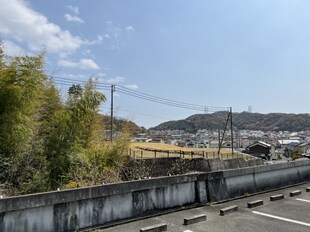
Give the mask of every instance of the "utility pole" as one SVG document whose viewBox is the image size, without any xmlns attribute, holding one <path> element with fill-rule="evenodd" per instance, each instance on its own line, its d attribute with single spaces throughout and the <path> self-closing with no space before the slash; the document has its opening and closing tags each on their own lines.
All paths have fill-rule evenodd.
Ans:
<svg viewBox="0 0 310 232">
<path fill-rule="evenodd" d="M 218 146 L 220 149 L 221 145 L 221 140 L 220 129 L 218 129 Z M 218 151 L 218 153 L 219 153 L 219 152 Z"/>
<path fill-rule="evenodd" d="M 111 117 L 110 122 L 111 120 L 110 131 L 110 140 L 112 143 L 113 139 L 113 100 L 115 89 L 115 85 L 111 85 Z"/>
<path fill-rule="evenodd" d="M 232 154 L 234 153 L 233 148 L 234 150 L 233 141 L 233 126 L 232 111 L 232 107 L 230 107 L 226 121 L 224 130 L 223 135 L 221 138 L 219 136 L 219 145 L 218 154 L 220 154 L 220 149 L 221 151 L 223 141 L 224 139 L 228 124 L 230 121 L 231 133 L 231 140 Z M 220 133 L 219 134 L 220 136 Z"/>
<path fill-rule="evenodd" d="M 230 112 L 229 112 L 227 117 L 224 130 L 222 138 L 220 140 L 218 152 L 218 156 L 220 153 L 220 149 L 221 151 L 223 141 L 224 139 L 228 124 L 230 117 Z"/>
<path fill-rule="evenodd" d="M 232 107 L 230 107 L 230 120 L 231 134 L 231 142 L 232 154 L 234 153 L 234 149 L 233 138 L 234 140 L 233 131 L 233 120 Z"/>
</svg>

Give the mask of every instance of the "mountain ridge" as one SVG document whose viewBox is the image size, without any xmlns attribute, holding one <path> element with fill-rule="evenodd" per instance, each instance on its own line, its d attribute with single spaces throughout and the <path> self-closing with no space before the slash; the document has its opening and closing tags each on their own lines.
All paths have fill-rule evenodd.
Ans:
<svg viewBox="0 0 310 232">
<path fill-rule="evenodd" d="M 243 130 L 251 130 L 274 131 L 299 131 L 310 130 L 310 114 L 303 113 L 305 114 L 270 113 L 266 114 L 245 112 L 239 113 L 233 113 L 233 125 L 234 129 Z M 212 114 L 198 114 L 192 115 L 183 120 L 170 121 L 162 123 L 157 126 L 149 129 L 151 130 L 183 130 L 189 132 L 194 132 L 200 129 L 205 129 L 212 130 L 223 129 L 227 118 L 228 112 L 216 112 Z"/>
</svg>

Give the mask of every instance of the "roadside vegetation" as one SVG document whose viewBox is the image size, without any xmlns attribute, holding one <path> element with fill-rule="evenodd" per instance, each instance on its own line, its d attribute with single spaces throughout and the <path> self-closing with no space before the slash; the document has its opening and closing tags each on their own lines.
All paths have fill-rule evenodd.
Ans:
<svg viewBox="0 0 310 232">
<path fill-rule="evenodd" d="M 58 188 L 69 188 L 86 186 L 118 181 L 126 178 L 126 171 L 127 163 L 131 161 L 126 156 L 129 144 L 129 139 L 125 137 L 120 137 L 112 143 L 103 139 L 104 126 L 102 116 L 98 114 L 100 105 L 104 103 L 106 99 L 104 95 L 96 90 L 96 83 L 90 78 L 85 86 L 73 85 L 68 89 L 68 96 L 65 100 L 61 98 L 59 91 L 53 82 L 45 73 L 44 53 L 36 56 L 24 56 L 10 57 L 5 54 L 0 45 L 0 194 L 14 195 L 54 190 Z"/>
</svg>

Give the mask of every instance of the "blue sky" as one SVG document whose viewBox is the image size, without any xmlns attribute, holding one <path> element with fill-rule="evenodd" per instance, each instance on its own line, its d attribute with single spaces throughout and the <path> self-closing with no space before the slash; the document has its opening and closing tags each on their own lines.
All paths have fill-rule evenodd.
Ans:
<svg viewBox="0 0 310 232">
<path fill-rule="evenodd" d="M 115 84 L 137 91 L 172 100 L 208 106 L 232 107 L 235 112 L 246 111 L 250 104 L 254 112 L 266 113 L 273 112 L 298 113 L 309 113 L 310 71 L 310 0 L 192 0 L 88 0 L 29 0 L 0 0 L 0 33 L 6 52 L 11 55 L 36 54 L 45 48 L 47 52 L 47 73 L 53 76 L 84 81 L 90 76 L 97 77 L 100 83 Z M 154 126 L 164 121 L 181 119 L 200 112 L 166 106 L 115 92 L 115 115 L 132 120 L 142 126 L 149 127 Z M 109 113 L 110 92 L 106 91 L 107 101 L 102 108 L 102 113 Z M 67 86 L 58 83 L 64 94 Z"/>
</svg>

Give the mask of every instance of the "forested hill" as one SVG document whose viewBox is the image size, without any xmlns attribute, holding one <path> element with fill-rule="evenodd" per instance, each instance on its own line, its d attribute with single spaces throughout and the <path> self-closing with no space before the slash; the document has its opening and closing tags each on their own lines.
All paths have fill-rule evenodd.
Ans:
<svg viewBox="0 0 310 232">
<path fill-rule="evenodd" d="M 139 126 L 133 122 L 132 121 L 121 118 L 114 117 L 113 122 L 113 126 L 115 131 L 123 131 L 135 133 L 136 132 L 142 132 L 146 129 L 144 128 Z M 100 115 L 102 121 L 105 127 L 105 128 L 109 130 L 111 126 L 110 127 L 111 120 L 110 115 Z"/>
<path fill-rule="evenodd" d="M 235 129 L 255 130 L 272 131 L 295 131 L 310 130 L 310 114 L 295 114 L 273 113 L 266 114 L 243 112 L 241 113 L 233 113 L 233 125 Z M 151 129 L 162 130 L 183 130 L 189 132 L 194 132 L 200 129 L 208 129 L 210 130 L 223 129 L 226 121 L 227 116 L 227 112 L 217 112 L 212 114 L 199 114 L 193 115 L 183 120 L 173 121 L 169 121 L 161 124 Z"/>
</svg>

